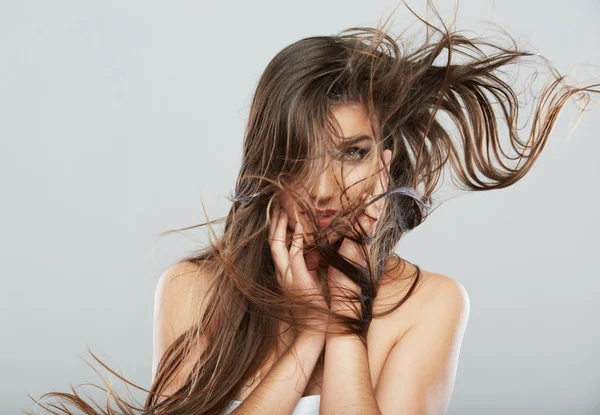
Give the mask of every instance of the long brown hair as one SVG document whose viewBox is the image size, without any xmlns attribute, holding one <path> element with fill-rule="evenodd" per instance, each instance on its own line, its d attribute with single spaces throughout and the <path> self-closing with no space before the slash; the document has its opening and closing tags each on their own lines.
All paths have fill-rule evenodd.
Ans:
<svg viewBox="0 0 600 415">
<path fill-rule="evenodd" d="M 286 190 L 307 213 L 313 210 L 297 191 L 298 183 L 310 183 L 316 172 L 323 170 L 322 153 L 339 130 L 332 116 L 332 108 L 339 104 L 356 103 L 363 105 L 373 126 L 377 143 L 375 156 L 390 148 L 392 155 L 382 216 L 372 238 L 347 226 L 367 205 L 343 199 L 343 211 L 323 230 L 306 230 L 313 236 L 307 249 L 318 249 L 329 265 L 339 269 L 360 286 L 362 295 L 352 300 L 362 307 L 362 319 L 345 318 L 346 330 L 359 334 L 364 341 L 371 320 L 397 310 L 412 293 L 421 271 L 417 265 L 410 290 L 404 298 L 384 313 L 373 313 L 373 300 L 377 295 L 386 266 L 393 257 L 405 263 L 393 250 L 402 236 L 422 223 L 433 209 L 434 195 L 445 167 L 449 169 L 454 183 L 464 190 L 478 191 L 504 188 L 519 181 L 532 167 L 547 142 L 560 110 L 573 95 L 588 100 L 600 85 L 571 86 L 545 58 L 532 51 L 521 50 L 509 35 L 507 47 L 481 38 L 469 38 L 447 26 L 433 6 L 427 3 L 442 25 L 440 29 L 408 9 L 426 26 L 424 40 L 405 45 L 401 36 L 392 37 L 386 21 L 376 27 L 352 27 L 331 36 L 316 36 L 302 39 L 282 49 L 268 64 L 256 87 L 244 136 L 242 163 L 222 234 L 216 233 L 209 222 L 171 232 L 208 225 L 210 244 L 177 262 L 209 266 L 213 278 L 204 301 L 203 312 L 198 311 L 194 324 L 176 339 L 161 358 L 150 390 L 134 386 L 148 393 L 144 406 L 137 408 L 108 387 L 107 394 L 117 403 L 118 413 L 107 398 L 105 410 L 87 403 L 73 388 L 72 394 L 53 392 L 41 396 L 59 398 L 62 404 L 40 405 L 52 413 L 72 414 L 63 404 L 70 404 L 85 414 L 215 414 L 223 410 L 276 347 L 280 320 L 295 328 L 306 324 L 291 318 L 292 307 L 313 307 L 307 303 L 288 298 L 278 285 L 267 238 L 272 202 Z M 525 141 L 518 135 L 518 95 L 505 77 L 505 69 L 527 58 L 539 61 L 550 69 L 553 79 L 545 84 L 534 107 L 531 131 Z M 360 243 L 368 266 L 362 268 L 340 256 L 326 234 L 331 231 Z M 161 394 L 192 352 L 198 358 L 183 386 L 171 396 Z M 506 122 L 509 148 L 503 149 L 497 123 L 501 117 Z M 456 134 L 440 120 L 443 113 L 449 118 Z M 202 338 L 208 346 L 197 354 Z M 109 371 L 128 383 L 92 354 Z M 324 283 L 327 300 L 332 301 Z"/>
</svg>

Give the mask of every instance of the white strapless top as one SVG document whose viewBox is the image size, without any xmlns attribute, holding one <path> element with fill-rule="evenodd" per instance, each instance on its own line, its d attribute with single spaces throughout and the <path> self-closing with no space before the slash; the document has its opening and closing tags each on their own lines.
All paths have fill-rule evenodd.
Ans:
<svg viewBox="0 0 600 415">
<path fill-rule="evenodd" d="M 300 398 L 294 410 L 292 415 L 318 415 L 320 407 L 320 395 L 308 395 Z M 225 415 L 229 414 L 236 408 L 241 404 L 241 401 L 233 400 L 226 408 L 222 414 Z"/>
</svg>

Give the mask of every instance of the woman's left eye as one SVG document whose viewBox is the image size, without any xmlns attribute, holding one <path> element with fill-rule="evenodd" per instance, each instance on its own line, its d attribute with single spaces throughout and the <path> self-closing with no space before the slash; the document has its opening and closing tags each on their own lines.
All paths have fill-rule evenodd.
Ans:
<svg viewBox="0 0 600 415">
<path fill-rule="evenodd" d="M 346 151 L 346 155 L 350 157 L 347 157 L 352 160 L 361 160 L 363 159 L 369 154 L 370 150 L 357 147 L 349 147 Z"/>
</svg>

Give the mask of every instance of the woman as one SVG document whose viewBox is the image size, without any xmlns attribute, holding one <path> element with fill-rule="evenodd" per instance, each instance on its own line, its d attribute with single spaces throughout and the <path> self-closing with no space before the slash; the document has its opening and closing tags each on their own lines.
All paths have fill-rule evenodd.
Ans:
<svg viewBox="0 0 600 415">
<path fill-rule="evenodd" d="M 155 301 L 153 383 L 143 408 L 136 408 L 109 390 L 122 413 L 165 414 L 343 413 L 394 414 L 444 414 L 449 404 L 457 368 L 459 352 L 470 309 L 466 290 L 453 278 L 421 269 L 393 253 L 402 235 L 419 225 L 431 211 L 434 191 L 446 166 L 463 189 L 477 191 L 508 187 L 522 178 L 534 164 L 547 141 L 559 111 L 571 96 L 600 91 L 591 87 L 577 88 L 566 85 L 560 75 L 545 87 L 536 106 L 534 124 L 526 142 L 517 135 L 518 96 L 500 76 L 502 70 L 535 53 L 500 47 L 478 38 L 469 39 L 444 27 L 442 31 L 428 23 L 425 42 L 408 51 L 381 28 L 350 28 L 337 35 L 305 38 L 284 48 L 270 61 L 257 86 L 244 139 L 242 164 L 222 236 L 213 232 L 212 243 L 206 248 L 175 263 L 162 274 L 157 287 Z M 501 148 L 494 104 L 506 120 L 513 156 Z M 73 394 L 49 393 L 89 414 L 100 414 L 73 390 Z M 447 113 L 457 130 L 454 135 L 437 115 Z M 452 63 L 454 53 L 470 58 L 462 64 Z M 433 63 L 446 51 L 449 55 L 444 66 Z M 437 42 L 428 30 L 437 30 Z"/>
</svg>

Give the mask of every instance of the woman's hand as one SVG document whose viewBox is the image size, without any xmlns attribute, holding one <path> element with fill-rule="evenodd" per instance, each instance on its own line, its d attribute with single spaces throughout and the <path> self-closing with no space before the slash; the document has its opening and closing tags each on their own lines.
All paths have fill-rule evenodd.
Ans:
<svg viewBox="0 0 600 415">
<path fill-rule="evenodd" d="M 309 296 L 311 304 L 327 309 L 328 307 L 317 279 L 316 271 L 308 271 L 303 254 L 304 238 L 301 225 L 299 221 L 292 236 L 291 246 L 288 250 L 287 235 L 288 216 L 284 209 L 275 206 L 269 234 L 269 240 L 272 255 L 276 268 L 278 281 L 284 292 L 292 298 L 299 298 L 305 295 Z M 317 330 L 311 331 L 312 335 L 318 333 L 323 335 L 327 325 L 328 315 L 305 308 L 292 313 L 294 319 L 310 326 L 320 329 L 323 333 L 318 332 Z"/>
</svg>

